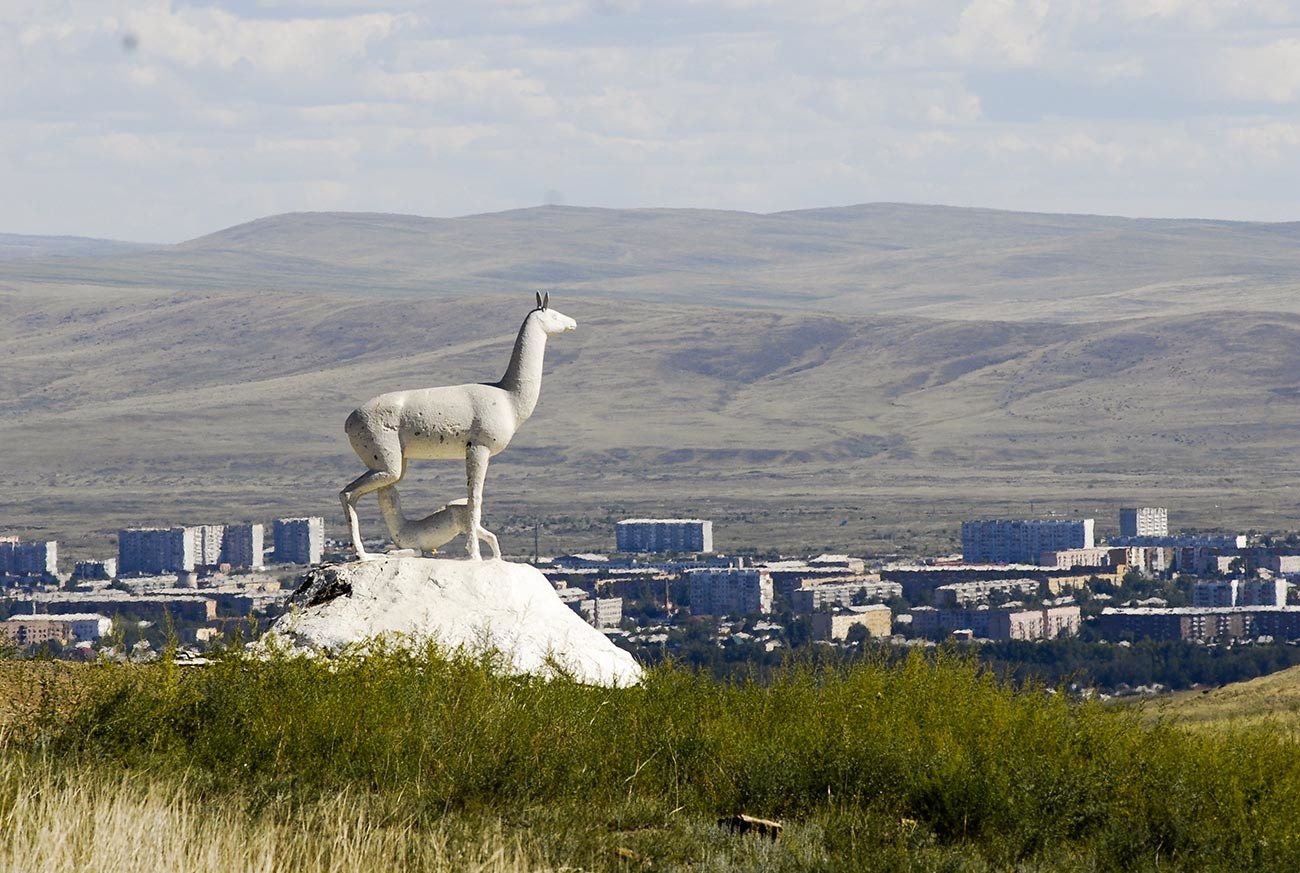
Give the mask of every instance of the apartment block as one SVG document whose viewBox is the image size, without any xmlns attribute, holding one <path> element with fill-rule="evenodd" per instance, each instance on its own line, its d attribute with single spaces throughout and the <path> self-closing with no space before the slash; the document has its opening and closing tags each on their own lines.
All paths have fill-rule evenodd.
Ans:
<svg viewBox="0 0 1300 873">
<path fill-rule="evenodd" d="M 1300 555 L 1271 553 L 1263 556 L 1260 561 L 1260 566 L 1276 574 L 1283 575 L 1295 575 L 1300 574 Z"/>
<path fill-rule="evenodd" d="M 608 598 L 592 598 L 581 601 L 578 612 L 588 623 L 597 628 L 616 627 L 622 622 L 623 599 L 619 597 Z"/>
<path fill-rule="evenodd" d="M 320 562 L 323 554 L 324 542 L 323 518 L 317 517 L 277 519 L 273 524 L 274 560 L 279 563 L 298 564 L 316 564 Z"/>
<path fill-rule="evenodd" d="M 95 560 L 91 559 L 77 561 L 74 566 L 72 578 L 82 580 L 106 580 L 117 577 L 118 560 L 111 558 Z"/>
<path fill-rule="evenodd" d="M 0 576 L 57 576 L 57 541 L 35 542 L 23 542 L 14 537 L 0 538 Z"/>
<path fill-rule="evenodd" d="M 220 562 L 238 568 L 259 568 L 263 565 L 264 545 L 264 526 L 259 522 L 225 526 L 221 547 Z"/>
<path fill-rule="evenodd" d="M 1081 614 L 1078 606 L 1057 606 L 1028 609 L 1022 608 L 997 609 L 993 608 L 950 608 L 918 607 L 911 610 L 913 634 L 933 638 L 941 637 L 956 631 L 968 630 L 976 638 L 1004 641 L 1050 639 L 1077 633 L 1080 626 Z"/>
<path fill-rule="evenodd" d="M 616 549 L 621 552 L 689 552 L 704 553 L 713 552 L 712 521 L 698 519 L 627 519 L 616 523 Z"/>
<path fill-rule="evenodd" d="M 1240 580 L 1233 579 L 1199 582 L 1192 587 L 1192 607 L 1282 606 L 1286 605 L 1288 582 L 1283 579 L 1258 579 Z"/>
<path fill-rule="evenodd" d="M 25 598 L 15 598 L 14 607 L 25 614 L 39 609 L 53 617 L 61 618 L 71 613 L 95 613 L 105 616 L 125 615 L 133 619 L 144 619 L 158 623 L 167 621 L 204 622 L 215 620 L 217 613 L 217 601 L 210 597 L 172 594 L 158 595 L 133 595 L 111 589 L 93 593 L 61 592 L 50 595 L 35 595 Z"/>
<path fill-rule="evenodd" d="M 815 639 L 824 640 L 842 640 L 847 638 L 849 631 L 856 626 L 863 626 L 873 638 L 889 637 L 892 632 L 892 610 L 883 604 L 871 604 L 834 612 L 817 612 L 812 615 L 812 634 Z"/>
<path fill-rule="evenodd" d="M 1106 608 L 1096 619 L 1097 630 L 1106 638 L 1113 640 L 1128 636 L 1161 640 L 1184 640 L 1202 642 L 1224 642 L 1269 636 L 1279 640 L 1300 640 L 1300 606 L 1278 606 L 1195 607 L 1175 608 Z"/>
<path fill-rule="evenodd" d="M 196 537 L 185 527 L 167 528 L 132 528 L 119 531 L 118 571 L 122 574 L 151 574 L 192 572 L 196 567 Z"/>
<path fill-rule="evenodd" d="M 1015 578 L 1013 579 L 986 580 L 952 583 L 936 587 L 933 596 L 934 604 L 939 607 L 962 607 L 975 606 L 988 603 L 993 597 L 1000 597 L 1004 600 L 1038 596 L 1044 584 L 1038 579 L 1030 578 Z"/>
<path fill-rule="evenodd" d="M 880 581 L 876 579 L 821 583 L 805 583 L 802 587 L 791 590 L 789 597 L 793 611 L 803 614 L 888 600 L 902 595 L 902 586 L 897 583 Z"/>
<path fill-rule="evenodd" d="M 964 561 L 979 563 L 1022 563 L 1037 564 L 1043 553 L 1072 549 L 1092 549 L 1094 545 L 1094 519 L 1062 520 L 1050 519 L 1046 520 L 983 520 L 967 521 L 962 524 L 962 549 Z"/>
<path fill-rule="evenodd" d="M 1167 509 L 1163 507 L 1141 507 L 1139 508 L 1121 508 L 1119 521 L 1120 537 L 1163 537 L 1168 536 Z"/>
<path fill-rule="evenodd" d="M 771 577 L 761 570 L 750 568 L 711 568 L 687 570 L 691 614 L 740 615 L 755 613 L 771 613 L 773 590 Z"/>
<path fill-rule="evenodd" d="M 195 563 L 197 567 L 216 567 L 221 561 L 221 555 L 225 529 L 223 525 L 194 525 L 186 528 L 194 544 Z"/>
<path fill-rule="evenodd" d="M 1051 567 L 1059 569 L 1071 569 L 1077 567 L 1106 567 L 1111 566 L 1114 559 L 1111 548 L 1103 547 L 1094 547 L 1092 548 L 1078 548 L 1044 552 L 1040 557 L 1038 562 L 1040 566 Z"/>
<path fill-rule="evenodd" d="M 43 614 L 14 616 L 0 623 L 0 634 L 17 646 L 37 645 L 44 642 L 55 641 L 62 643 L 96 640 L 108 634 L 112 627 L 112 620 L 104 615 L 92 613 L 73 613 L 54 615 Z"/>
</svg>

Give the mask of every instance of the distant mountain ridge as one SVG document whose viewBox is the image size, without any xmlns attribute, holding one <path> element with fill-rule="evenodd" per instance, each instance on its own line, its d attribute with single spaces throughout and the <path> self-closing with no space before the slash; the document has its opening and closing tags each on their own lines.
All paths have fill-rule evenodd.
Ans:
<svg viewBox="0 0 1300 873">
<path fill-rule="evenodd" d="M 1083 321 L 1240 307 L 1256 311 L 1300 311 L 1300 225 L 1022 213 L 982 209 L 894 204 L 864 205 L 767 214 L 685 209 L 608 209 L 550 206 L 449 219 L 372 213 L 293 213 L 262 218 L 173 246 L 0 260 L 0 281 L 210 290 L 271 290 L 375 296 L 451 297 L 522 292 L 537 288 L 594 297 L 656 299 L 729 308 L 817 311 L 845 315 L 892 314 L 979 320 Z"/>
<path fill-rule="evenodd" d="M 104 239 L 70 236 L 29 235 L 0 233 L 0 261 L 19 258 L 78 257 L 112 255 L 137 252 L 154 248 L 151 244 L 135 243 Z"/>
<path fill-rule="evenodd" d="M 731 520 L 750 542 L 809 552 L 895 547 L 895 533 L 949 548 L 962 516 L 1062 512 L 1107 518 L 1118 505 L 1169 505 L 1175 522 L 1294 530 L 1300 417 L 1300 225 L 1043 215 L 941 207 L 874 204 L 768 215 L 698 210 L 614 210 L 548 207 L 453 219 L 371 214 L 305 213 L 267 217 L 173 246 L 122 248 L 47 244 L 46 253 L 0 260 L 0 443 L 8 525 L 55 535 L 102 536 L 115 525 L 311 513 L 337 519 L 337 490 L 358 472 L 340 425 L 353 407 L 382 390 L 497 379 L 536 287 L 580 325 L 549 347 L 539 411 L 489 474 L 490 509 L 528 528 L 538 517 L 567 520 L 566 550 L 604 547 L 609 516 L 689 511 L 717 518 L 720 543 Z M 463 487 L 463 465 L 416 465 L 410 474 L 410 505 L 434 507 Z"/>
</svg>

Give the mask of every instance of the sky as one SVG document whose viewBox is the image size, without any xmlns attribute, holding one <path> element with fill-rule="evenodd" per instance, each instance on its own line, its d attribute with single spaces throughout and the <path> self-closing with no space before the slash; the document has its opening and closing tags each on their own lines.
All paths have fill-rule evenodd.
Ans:
<svg viewBox="0 0 1300 873">
<path fill-rule="evenodd" d="M 1279 221 L 1300 218 L 1300 0 L 863 0 L 498 0 L 368 3 L 351 0 L 128 0 L 0 0 L 0 233 L 73 234 L 169 244 L 267 215 L 293 211 L 342 210 L 454 216 L 557 203 L 577 206 L 714 208 L 766 212 L 880 201 L 947 204 L 1035 211 Z"/>
</svg>

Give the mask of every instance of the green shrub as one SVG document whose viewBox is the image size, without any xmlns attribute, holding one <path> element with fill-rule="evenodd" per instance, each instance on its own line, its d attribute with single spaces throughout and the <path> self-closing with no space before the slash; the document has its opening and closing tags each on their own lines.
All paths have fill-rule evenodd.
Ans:
<svg viewBox="0 0 1300 873">
<path fill-rule="evenodd" d="M 971 661 L 947 655 L 892 666 L 867 660 L 839 668 L 792 663 L 769 683 L 725 683 L 670 666 L 655 668 L 640 687 L 602 690 L 567 681 L 503 677 L 492 660 L 389 649 L 331 659 L 229 657 L 205 668 L 186 671 L 166 663 L 106 671 L 69 720 L 15 726 L 10 749 L 43 747 L 52 759 L 191 773 L 215 792 L 291 804 L 356 790 L 392 799 L 412 821 L 433 821 L 449 813 L 507 815 L 604 822 L 607 828 L 663 827 L 676 814 L 698 823 L 735 811 L 783 819 L 803 829 L 804 862 L 832 869 L 854 857 L 881 869 L 940 857 L 1002 868 L 1029 864 L 1114 869 L 1170 865 L 1190 869 L 1299 869 L 1300 849 L 1294 824 L 1300 812 L 1300 761 L 1295 743 L 1275 731 L 1194 735 L 1164 724 L 1145 728 L 1136 714 L 1068 700 L 1044 689 L 1004 686 Z"/>
</svg>

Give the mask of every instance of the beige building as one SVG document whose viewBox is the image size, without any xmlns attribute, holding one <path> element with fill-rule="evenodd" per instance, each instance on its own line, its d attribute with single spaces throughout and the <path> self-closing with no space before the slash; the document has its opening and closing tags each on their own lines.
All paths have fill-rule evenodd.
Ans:
<svg viewBox="0 0 1300 873">
<path fill-rule="evenodd" d="M 814 638 L 822 640 L 841 640 L 846 639 L 850 629 L 856 626 L 863 626 L 872 637 L 877 638 L 889 637 L 892 632 L 892 612 L 889 607 L 881 604 L 853 607 L 841 612 L 817 612 L 812 615 L 812 629 Z"/>
<path fill-rule="evenodd" d="M 27 615 L 12 617 L 0 623 L 0 635 L 8 639 L 12 644 L 22 647 L 54 641 L 61 643 L 98 639 L 110 632 L 113 622 L 105 616 L 93 613 L 68 613 L 55 615 L 45 614 Z"/>
</svg>

